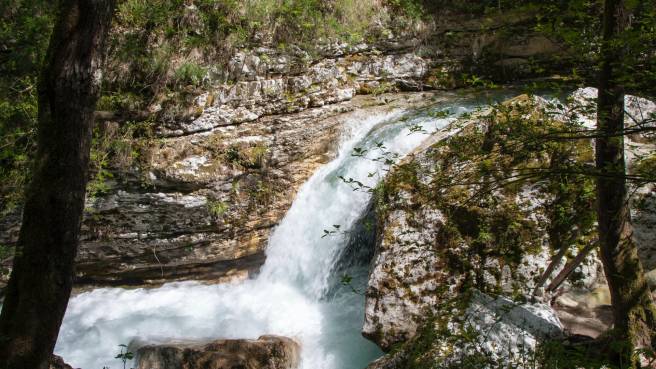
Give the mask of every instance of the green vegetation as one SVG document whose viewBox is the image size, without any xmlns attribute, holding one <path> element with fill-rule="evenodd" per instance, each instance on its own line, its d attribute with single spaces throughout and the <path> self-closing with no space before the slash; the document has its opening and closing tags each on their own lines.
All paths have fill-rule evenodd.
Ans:
<svg viewBox="0 0 656 369">
<path fill-rule="evenodd" d="M 393 92 L 398 92 L 396 85 L 388 82 L 382 82 L 376 84 L 372 86 L 365 85 L 361 87 L 359 93 L 364 94 L 370 94 L 376 96 L 386 93 Z"/>
<path fill-rule="evenodd" d="M 129 361 L 133 359 L 135 354 L 130 351 L 129 352 L 128 346 L 124 344 L 119 344 L 120 349 L 120 353 L 115 356 L 116 359 L 120 359 L 122 361 L 123 365 L 123 369 L 126 369 L 127 361 Z"/>
<path fill-rule="evenodd" d="M 481 368 L 500 369 L 518 368 L 531 369 L 560 369 L 579 368 L 584 369 L 617 368 L 600 353 L 600 347 L 589 342 L 579 343 L 552 339 L 539 343 L 535 350 L 520 347 L 514 354 L 500 360 L 489 353 L 484 345 L 486 332 L 475 328 L 472 321 L 466 319 L 466 311 L 472 298 L 472 294 L 464 294 L 440 303 L 439 310 L 451 313 L 440 316 L 436 315 L 430 316 L 413 339 L 394 348 L 391 353 L 397 358 L 395 369 L 477 369 Z M 516 305 L 510 305 L 503 309 L 497 311 L 492 328 Z"/>
<path fill-rule="evenodd" d="M 328 2 L 321 0 L 280 0 L 226 1 L 198 0 L 191 3 L 181 0 L 121 0 L 118 5 L 110 40 L 103 90 L 97 109 L 115 115 L 118 121 L 147 119 L 146 106 L 159 102 L 163 108 L 157 119 L 166 121 L 186 118 L 190 113 L 185 109 L 196 94 L 196 90 L 216 81 L 231 82 L 225 67 L 236 48 L 267 45 L 275 49 L 286 49 L 295 44 L 313 55 L 317 46 L 338 40 L 353 43 L 387 36 L 375 22 L 389 23 L 388 7 L 414 9 L 410 1 L 384 3 L 374 0 L 337 0 Z M 23 190 L 29 179 L 30 158 L 35 148 L 36 100 L 36 81 L 55 17 L 55 3 L 43 0 L 20 0 L 0 3 L 0 214 L 8 214 L 17 210 L 23 200 Z M 142 133 L 123 126 L 111 132 L 112 138 L 100 137 L 107 132 L 101 128 L 94 134 L 92 180 L 89 188 L 92 195 L 104 192 L 117 153 L 122 152 L 119 162 L 129 158 L 115 144 L 126 140 L 131 135 L 140 140 Z M 261 166 L 262 153 L 252 152 L 240 162 L 247 167 Z M 408 16 L 415 16 L 417 12 L 408 12 Z"/>
<path fill-rule="evenodd" d="M 13 255 L 14 251 L 14 247 L 5 245 L 4 244 L 0 244 L 0 261 L 5 260 Z M 0 266 L 0 277 L 4 277 L 8 275 L 9 270 L 5 268 L 1 263 Z"/>
<path fill-rule="evenodd" d="M 0 217 L 13 211 L 23 202 L 23 188 L 29 180 L 30 157 L 35 147 L 36 134 L 35 129 L 37 115 L 37 100 L 36 81 L 41 63 L 44 57 L 53 22 L 53 2 L 40 0 L 18 0 L 14 1 L 3 1 L 0 5 Z"/>
<path fill-rule="evenodd" d="M 425 11 L 424 5 L 421 1 L 413 0 L 389 0 L 389 4 L 395 11 L 399 11 L 403 14 L 405 14 L 413 18 L 418 18 L 423 16 Z"/>
<path fill-rule="evenodd" d="M 206 0 L 194 1 L 192 5 L 182 0 L 159 0 L 155 1 L 125 0 L 119 6 L 115 27 L 120 31 L 114 33 L 111 47 L 113 51 L 107 86 L 109 90 L 130 90 L 155 95 L 165 89 L 173 89 L 185 85 L 197 86 L 203 81 L 220 77 L 234 48 L 265 45 L 284 49 L 291 45 L 297 45 L 312 53 L 318 44 L 326 43 L 331 39 L 358 42 L 366 38 L 379 37 L 372 26 L 377 19 L 386 16 L 385 8 L 375 1 L 338 0 L 327 2 L 320 0 L 256 0 L 245 2 L 232 0 L 220 1 Z M 132 78 L 126 80 L 123 75 L 127 70 Z"/>
<path fill-rule="evenodd" d="M 471 295 L 465 294 L 440 303 L 440 311 L 451 312 L 441 316 L 434 315 L 430 316 L 414 338 L 394 348 L 391 354 L 396 358 L 394 367 L 398 369 L 477 369 L 481 368 L 500 369 L 518 368 L 531 369 L 567 369 L 571 368 L 590 369 L 625 369 L 629 367 L 615 364 L 603 353 L 603 345 L 593 341 L 585 341 L 579 342 L 567 340 L 550 339 L 539 343 L 535 350 L 521 348 L 512 356 L 499 360 L 490 354 L 483 345 L 485 332 L 481 332 L 465 319 L 465 312 L 471 300 Z M 643 355 L 651 365 L 655 361 L 654 351 L 650 349 L 635 351 L 634 355 Z M 496 313 L 496 322 L 500 321 L 507 311 L 501 310 Z"/>
<path fill-rule="evenodd" d="M 540 6 L 537 20 L 536 31 L 555 39 L 561 40 L 570 50 L 568 56 L 573 59 L 571 76 L 580 79 L 594 80 L 597 76 L 601 55 L 603 2 L 588 0 L 576 0 L 564 2 L 546 2 Z M 625 54 L 622 60 L 622 83 L 627 90 L 640 95 L 645 94 L 656 96 L 656 89 L 653 82 L 656 78 L 656 58 L 654 58 L 654 49 L 656 45 L 656 8 L 651 1 L 627 1 L 626 5 L 631 15 L 631 27 L 623 32 L 617 42 L 626 50 L 632 50 Z"/>
<path fill-rule="evenodd" d="M 580 132 L 581 126 L 573 119 L 552 114 L 563 107 L 524 95 L 492 107 L 489 111 L 464 116 L 449 128 L 460 132 L 432 145 L 425 153 L 425 158 L 395 163 L 388 177 L 375 189 L 376 209 L 379 219 L 385 220 L 390 211 L 404 210 L 408 224 L 419 227 L 426 222 L 413 216 L 421 213 L 418 209 L 438 209 L 444 216 L 444 223 L 438 227 L 436 241 L 426 245 L 427 250 L 437 254 L 438 268 L 452 278 L 434 292 L 438 303 L 432 307 L 434 314 L 428 318 L 416 336 L 395 348 L 392 355 L 399 368 L 503 368 L 512 367 L 535 368 L 598 368 L 610 362 L 597 346 L 573 344 L 559 340 L 542 342 L 536 351 L 521 352 L 513 358 L 496 359 L 487 352 L 482 342 L 482 333 L 464 320 L 471 296 L 479 290 L 491 296 L 506 295 L 519 304 L 525 302 L 530 293 L 526 287 L 536 282 L 542 271 L 529 275 L 518 272 L 527 255 L 545 252 L 542 248 L 546 240 L 553 254 L 562 249 L 569 258 L 585 247 L 596 238 L 594 172 L 592 141 L 586 138 L 571 140 L 553 140 L 553 135 Z M 399 242 L 389 230 L 380 235 L 390 243 Z M 434 111 L 430 115 L 447 116 L 449 111 Z M 500 271 L 508 267 L 512 275 L 504 277 Z M 367 155 L 362 149 L 354 151 L 354 156 Z M 358 181 L 345 179 L 346 183 Z M 513 291 L 506 289 L 510 283 Z"/>
<path fill-rule="evenodd" d="M 218 201 L 210 200 L 207 203 L 207 209 L 210 214 L 215 218 L 219 218 L 224 215 L 229 208 L 229 205 L 222 201 Z"/>
<path fill-rule="evenodd" d="M 237 144 L 227 147 L 223 152 L 224 161 L 236 167 L 246 169 L 260 170 L 265 168 L 267 158 L 268 148 L 265 144 L 260 143 L 256 144 Z"/>
<path fill-rule="evenodd" d="M 107 193 L 110 188 L 109 181 L 116 179 L 115 174 L 130 172 L 134 166 L 138 167 L 146 165 L 148 148 L 153 140 L 153 121 L 135 122 L 129 121 L 122 124 L 108 123 L 97 124 L 94 130 L 90 155 L 90 179 L 87 186 L 87 197 L 92 198 Z"/>
<path fill-rule="evenodd" d="M 185 62 L 176 69 L 174 75 L 174 79 L 177 84 L 183 85 L 190 85 L 197 86 L 202 85 L 205 78 L 208 72 L 201 66 L 197 64 L 190 62 Z"/>
</svg>

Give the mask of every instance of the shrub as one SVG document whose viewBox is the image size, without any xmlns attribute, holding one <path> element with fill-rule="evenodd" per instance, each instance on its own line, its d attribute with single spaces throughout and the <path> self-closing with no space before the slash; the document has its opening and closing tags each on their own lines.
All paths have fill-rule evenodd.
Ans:
<svg viewBox="0 0 656 369">
<path fill-rule="evenodd" d="M 185 62 L 176 69 L 174 77 L 177 85 L 189 85 L 198 86 L 204 83 L 207 72 L 203 67 L 195 63 L 191 62 Z"/>
</svg>

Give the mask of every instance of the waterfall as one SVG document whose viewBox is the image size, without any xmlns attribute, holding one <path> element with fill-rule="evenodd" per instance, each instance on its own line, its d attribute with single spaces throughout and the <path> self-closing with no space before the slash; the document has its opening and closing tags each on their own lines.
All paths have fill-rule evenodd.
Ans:
<svg viewBox="0 0 656 369">
<path fill-rule="evenodd" d="M 149 343 L 165 342 L 172 339 L 189 340 L 228 338 L 256 338 L 265 333 L 295 338 L 302 346 L 302 369 L 358 369 L 382 354 L 379 349 L 360 335 L 364 312 L 364 297 L 351 289 L 335 286 L 337 279 L 330 275 L 349 239 L 348 233 L 367 207 L 371 194 L 366 191 L 355 190 L 338 177 L 360 181 L 366 186 L 373 187 L 385 174 L 385 162 L 371 160 L 385 151 L 395 153 L 402 157 L 416 147 L 427 137 L 425 133 L 440 129 L 454 118 L 432 118 L 429 111 L 415 112 L 396 110 L 375 116 L 356 115 L 346 123 L 337 157 L 317 171 L 300 189 L 290 209 L 272 234 L 266 251 L 267 259 L 258 276 L 248 280 L 229 284 L 209 285 L 196 282 L 170 283 L 154 289 L 100 288 L 74 296 L 69 304 L 55 351 L 74 367 L 86 369 L 118 368 L 123 366 L 115 357 L 118 344 L 126 344 L 136 338 Z M 455 99 L 448 106 L 437 104 L 432 111 L 449 108 L 454 115 L 471 110 L 476 102 Z M 357 265 L 350 270 L 355 277 L 352 283 L 356 289 L 364 289 L 368 265 Z M 368 150 L 365 158 L 353 156 L 354 149 Z M 334 232 L 324 237 L 324 229 Z"/>
</svg>

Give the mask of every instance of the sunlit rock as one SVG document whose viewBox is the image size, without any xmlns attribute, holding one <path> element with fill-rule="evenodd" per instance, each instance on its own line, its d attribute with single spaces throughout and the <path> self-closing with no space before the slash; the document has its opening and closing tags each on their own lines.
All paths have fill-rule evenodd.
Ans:
<svg viewBox="0 0 656 369">
<path fill-rule="evenodd" d="M 208 343 L 184 344 L 173 344 L 149 346 L 144 346 L 137 351 L 137 362 L 136 369 L 230 369 L 234 368 L 253 369 L 295 369 L 299 366 L 300 354 L 300 345 L 287 337 L 263 336 L 255 340 L 219 340 Z"/>
</svg>

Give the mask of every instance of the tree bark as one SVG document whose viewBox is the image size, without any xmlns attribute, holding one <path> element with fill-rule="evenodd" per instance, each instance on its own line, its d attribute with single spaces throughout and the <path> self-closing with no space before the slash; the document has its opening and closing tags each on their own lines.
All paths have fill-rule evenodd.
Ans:
<svg viewBox="0 0 656 369">
<path fill-rule="evenodd" d="M 603 37 L 597 107 L 597 125 L 603 136 L 596 140 L 596 167 L 604 175 L 597 177 L 597 202 L 598 228 L 601 256 L 610 291 L 614 317 L 614 339 L 622 345 L 614 345 L 613 356 L 625 367 L 637 367 L 638 363 L 633 353 L 636 348 L 651 347 L 655 316 L 652 297 L 644 276 L 636 245 L 632 242 L 632 232 L 625 174 L 626 169 L 624 153 L 624 90 L 621 82 L 623 47 L 619 37 L 628 25 L 627 11 L 623 0 L 605 0 L 603 30 Z"/>
<path fill-rule="evenodd" d="M 27 190 L 22 223 L 13 264 L 13 268 L 0 317 L 0 369 L 45 369 L 53 351 L 71 292 L 74 275 L 74 261 L 77 253 L 78 239 L 84 206 L 94 111 L 99 94 L 101 68 L 106 40 L 115 6 L 115 0 L 60 0 L 58 20 L 55 25 L 38 85 L 38 142 L 33 178 Z"/>
</svg>

